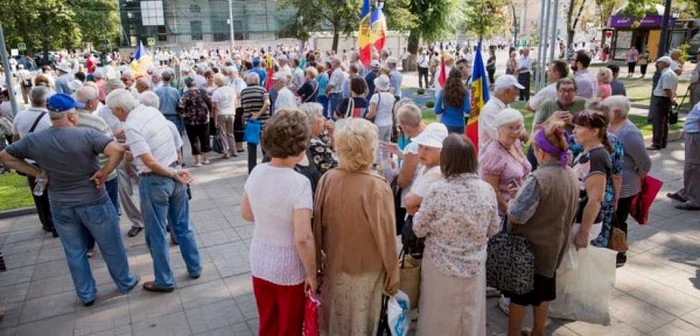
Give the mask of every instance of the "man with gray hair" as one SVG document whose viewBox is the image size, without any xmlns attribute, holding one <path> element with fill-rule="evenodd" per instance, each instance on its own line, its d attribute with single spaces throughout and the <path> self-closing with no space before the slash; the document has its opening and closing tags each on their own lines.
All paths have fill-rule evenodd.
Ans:
<svg viewBox="0 0 700 336">
<path fill-rule="evenodd" d="M 140 94 L 146 91 L 151 90 L 152 86 L 151 79 L 148 77 L 142 77 L 136 80 L 135 88 L 137 93 Z"/>
<path fill-rule="evenodd" d="M 180 91 L 170 85 L 174 75 L 170 69 L 166 69 L 161 76 L 163 82 L 163 86 L 155 90 L 155 92 L 159 99 L 160 103 L 159 110 L 165 117 L 168 120 L 175 124 L 181 135 L 184 134 L 185 129 L 184 120 L 176 111 L 178 103 L 181 98 Z"/>
<path fill-rule="evenodd" d="M 653 133 L 651 146 L 646 149 L 650 150 L 659 150 L 667 147 L 669 116 L 672 106 L 675 101 L 678 82 L 677 72 L 672 69 L 672 59 L 667 56 L 659 58 L 656 62 L 657 68 L 661 75 L 657 84 L 653 89 L 650 109 L 649 114 L 652 120 L 652 129 Z"/>
<path fill-rule="evenodd" d="M 125 151 L 124 147 L 99 132 L 87 127 L 76 127 L 80 121 L 76 109 L 84 106 L 67 94 L 61 93 L 50 97 L 47 106 L 52 123 L 50 128 L 30 134 L 9 146 L 0 155 L 0 159 L 9 167 L 30 176 L 48 179 L 49 197 L 55 225 L 63 246 L 67 263 L 80 301 L 86 306 L 92 306 L 96 298 L 96 286 L 87 257 L 86 249 L 87 233 L 92 234 L 98 243 L 109 272 L 118 289 L 122 292 L 129 292 L 140 281 L 130 272 L 126 251 L 121 237 L 117 213 L 104 188 L 104 182 L 122 159 Z M 107 164 L 100 168 L 98 153 L 104 153 L 108 158 Z M 37 162 L 38 166 L 28 164 L 23 159 L 31 159 Z"/>
<path fill-rule="evenodd" d="M 512 103 L 515 101 L 523 87 L 513 75 L 504 75 L 497 78 L 494 84 L 494 94 L 482 109 L 478 117 L 478 143 L 479 149 L 478 153 L 482 153 L 486 146 L 492 141 L 498 138 L 497 132 L 498 126 L 497 116 Z"/>
<path fill-rule="evenodd" d="M 19 112 L 15 118 L 12 126 L 13 138 L 13 143 L 33 132 L 38 132 L 50 128 L 51 124 L 50 118 L 46 107 L 46 103 L 50 94 L 50 89 L 44 86 L 35 86 L 29 93 L 31 108 Z M 43 195 L 39 196 L 32 194 L 37 212 L 44 231 L 52 233 L 54 237 L 57 237 L 57 233 L 54 227 L 54 223 L 51 215 L 48 190 Z M 27 176 L 27 178 L 30 190 L 33 190 L 36 184 L 36 179 L 31 176 Z"/>
<path fill-rule="evenodd" d="M 331 68 L 332 72 L 328 83 L 326 87 L 326 94 L 329 100 L 329 115 L 332 115 L 340 104 L 342 99 L 342 85 L 345 79 L 346 75 L 341 68 L 341 61 L 335 57 L 331 59 Z"/>
<path fill-rule="evenodd" d="M 179 168 L 175 135 L 169 128 L 167 119 L 156 109 L 142 105 L 128 91 L 120 89 L 114 91 L 107 96 L 107 104 L 117 118 L 123 122 L 126 136 L 126 142 L 141 180 L 140 185 L 141 210 L 146 227 L 146 237 L 153 261 L 155 280 L 143 284 L 145 290 L 154 292 L 169 293 L 174 290 L 173 276 L 170 264 L 169 247 L 166 238 L 166 228 L 169 219 L 172 224 L 172 229 L 179 242 L 180 250 L 190 277 L 195 279 L 200 277 L 202 270 L 202 264 L 189 217 L 189 208 L 187 192 L 187 185 L 192 182 L 192 177 L 188 172 Z"/>
<path fill-rule="evenodd" d="M 401 83 L 402 85 L 402 74 L 398 71 L 397 66 L 398 60 L 394 57 L 389 57 L 387 60 L 387 64 L 390 71 L 390 79 L 396 101 L 400 100 L 402 96 Z"/>
</svg>

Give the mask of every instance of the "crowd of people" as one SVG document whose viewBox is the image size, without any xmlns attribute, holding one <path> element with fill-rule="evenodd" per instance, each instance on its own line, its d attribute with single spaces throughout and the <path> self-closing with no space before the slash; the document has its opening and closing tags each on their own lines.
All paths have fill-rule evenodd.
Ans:
<svg viewBox="0 0 700 336">
<path fill-rule="evenodd" d="M 611 248 L 615 229 L 626 235 L 631 204 L 652 164 L 640 130 L 627 118 L 631 108 L 616 66 L 590 73 L 591 55 L 580 49 L 568 63 L 559 59 L 548 64 L 547 86 L 530 96 L 532 63 L 527 49 L 509 59 L 504 74 L 495 78 L 495 54 L 484 64 L 492 80 L 492 96 L 478 116 L 479 140 L 477 147 L 465 135 L 465 120 L 472 111 L 469 80 L 473 65 L 469 50 L 443 53 L 447 77 L 444 87 L 436 80 L 428 47 L 417 59 L 420 83 L 436 87 L 438 122 L 425 123 L 421 109 L 409 98 L 403 98 L 401 60 L 386 53 L 375 54 L 367 68 L 354 50 L 340 56 L 316 51 L 300 53 L 280 49 L 237 52 L 193 49 L 176 56 L 166 51 L 155 52 L 156 63 L 140 72 L 115 64 L 90 70 L 64 63 L 35 75 L 18 74 L 29 107 L 13 117 L 11 142 L 0 155 L 5 166 L 27 176 L 43 228 L 60 238 L 78 297 L 88 307 L 96 301 L 96 289 L 88 260 L 97 244 L 118 290 L 128 293 L 140 280 L 130 269 L 118 221 L 122 210 L 133 225 L 127 235 L 135 238 L 142 230 L 152 257 L 155 280 L 142 284 L 146 291 L 169 293 L 175 289 L 166 236 L 179 246 L 189 277 L 197 279 L 204 270 L 189 216 L 189 185 L 195 181 L 185 165 L 194 169 L 247 152 L 248 173 L 241 205 L 242 218 L 255 223 L 250 248 L 250 265 L 261 335 L 296 334 L 303 326 L 305 294 L 320 292 L 320 328 L 328 335 L 371 335 L 379 329 L 384 298 L 401 290 L 400 275 L 407 254 L 421 262 L 420 297 L 411 306 L 417 310 L 417 335 L 484 335 L 486 331 L 486 296 L 499 295 L 498 305 L 508 316 L 508 335 L 520 335 L 528 305 L 534 308 L 532 335 L 543 335 L 549 303 L 557 299 L 557 270 L 565 254 L 590 246 Z M 489 239 L 503 231 L 528 239 L 535 257 L 533 290 L 523 293 L 486 287 L 486 262 Z M 686 119 L 686 155 L 684 189 L 670 195 L 681 209 L 700 210 L 697 154 L 700 110 L 697 105 Z M 667 120 L 678 82 L 671 57 L 656 60 L 660 75 L 653 94 L 654 150 L 666 147 Z M 509 106 L 520 98 L 535 115 L 530 133 L 521 112 Z M 404 246 L 404 235 L 414 235 L 424 246 Z M 190 143 L 192 161 L 185 160 L 183 135 Z M 626 252 L 618 251 L 617 267 L 626 264 Z"/>
</svg>

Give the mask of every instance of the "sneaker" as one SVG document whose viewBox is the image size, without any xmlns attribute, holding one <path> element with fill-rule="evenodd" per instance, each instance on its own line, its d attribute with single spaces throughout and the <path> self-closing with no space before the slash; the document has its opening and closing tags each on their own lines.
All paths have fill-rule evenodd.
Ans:
<svg viewBox="0 0 700 336">
<path fill-rule="evenodd" d="M 134 237 L 138 235 L 143 229 L 144 228 L 140 227 L 133 226 L 128 232 L 128 236 L 133 238 Z"/>
<path fill-rule="evenodd" d="M 231 156 L 227 153 L 219 157 L 219 159 L 229 159 L 230 157 Z"/>
<path fill-rule="evenodd" d="M 87 253 L 86 252 L 88 258 L 92 258 L 93 257 L 95 252 L 93 251 L 95 250 L 88 250 Z"/>
<path fill-rule="evenodd" d="M 509 308 L 510 300 L 504 297 L 502 297 L 497 300 L 497 306 L 505 315 L 509 315 Z"/>
<path fill-rule="evenodd" d="M 194 164 L 193 167 L 201 167 L 202 165 L 202 163 L 198 162 Z"/>
<path fill-rule="evenodd" d="M 202 164 L 207 165 L 209 165 L 211 162 L 208 160 L 204 160 L 206 161 L 202 161 Z"/>
</svg>

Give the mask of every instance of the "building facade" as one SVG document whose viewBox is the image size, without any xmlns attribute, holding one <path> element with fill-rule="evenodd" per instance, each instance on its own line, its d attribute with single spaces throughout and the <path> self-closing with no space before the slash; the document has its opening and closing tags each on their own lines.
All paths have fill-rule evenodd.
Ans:
<svg viewBox="0 0 700 336">
<path fill-rule="evenodd" d="M 229 6 L 232 7 L 234 34 L 236 40 L 273 40 L 278 38 L 277 32 L 295 20 L 293 10 L 279 8 L 276 0 L 253 0 L 239 1 L 219 0 L 119 0 L 119 4 L 123 34 L 123 46 L 137 46 L 139 41 L 147 42 L 151 37 L 157 46 L 185 46 L 208 45 L 230 41 Z"/>
</svg>

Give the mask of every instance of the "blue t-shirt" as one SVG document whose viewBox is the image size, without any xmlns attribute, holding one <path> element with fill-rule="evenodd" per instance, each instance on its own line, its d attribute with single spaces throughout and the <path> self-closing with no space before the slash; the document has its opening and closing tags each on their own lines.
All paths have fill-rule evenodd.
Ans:
<svg viewBox="0 0 700 336">
<path fill-rule="evenodd" d="M 439 93 L 437 102 L 434 108 L 434 112 L 438 115 L 442 115 L 441 120 L 442 123 L 448 126 L 461 127 L 465 126 L 465 118 L 468 117 L 471 108 L 470 103 L 470 96 L 468 90 L 464 98 L 463 106 L 460 108 L 450 106 L 446 106 L 444 102 L 444 90 Z"/>
<path fill-rule="evenodd" d="M 265 87 L 265 82 L 267 74 L 266 74 L 265 70 L 262 69 L 258 67 L 256 67 L 250 70 L 251 71 L 259 75 L 260 81 L 260 86 Z"/>
<path fill-rule="evenodd" d="M 50 203 L 59 206 L 74 206 L 96 204 L 106 200 L 107 194 L 104 187 L 98 188 L 90 179 L 100 167 L 97 155 L 104 152 L 105 147 L 114 140 L 93 129 L 84 127 L 53 127 L 29 134 L 6 148 L 7 153 L 18 159 L 33 159 L 41 169 L 47 172 L 49 180 L 48 185 Z"/>
<path fill-rule="evenodd" d="M 160 102 L 159 109 L 164 115 L 177 115 L 176 109 L 181 96 L 180 92 L 176 89 L 172 87 L 168 86 L 163 86 L 155 91 L 155 93 L 158 97 Z"/>
</svg>

